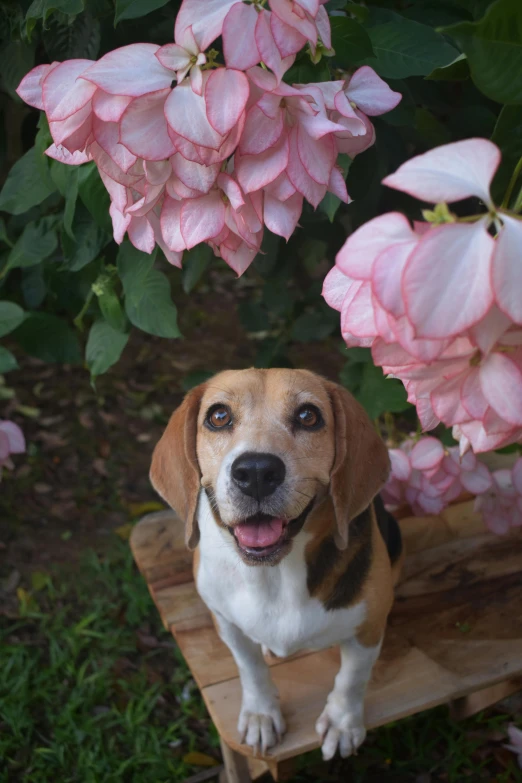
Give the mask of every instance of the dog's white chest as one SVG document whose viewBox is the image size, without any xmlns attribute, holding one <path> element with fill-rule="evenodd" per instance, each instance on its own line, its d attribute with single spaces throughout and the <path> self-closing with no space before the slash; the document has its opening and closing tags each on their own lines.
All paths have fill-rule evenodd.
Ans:
<svg viewBox="0 0 522 783">
<path fill-rule="evenodd" d="M 236 550 L 236 545 L 227 532 L 220 529 L 212 517 L 206 496 L 202 494 L 198 515 L 201 532 L 200 547 L 200 562 L 197 578 L 198 591 L 212 612 L 225 618 L 236 625 L 252 640 L 267 647 L 278 656 L 287 656 L 303 649 L 320 649 L 351 637 L 365 618 L 366 609 L 364 601 L 348 609 L 326 611 L 320 601 L 310 597 L 307 587 L 307 574 L 304 553 L 307 538 L 305 533 L 300 533 L 295 540 L 291 553 L 277 566 L 249 566 L 243 563 Z"/>
</svg>

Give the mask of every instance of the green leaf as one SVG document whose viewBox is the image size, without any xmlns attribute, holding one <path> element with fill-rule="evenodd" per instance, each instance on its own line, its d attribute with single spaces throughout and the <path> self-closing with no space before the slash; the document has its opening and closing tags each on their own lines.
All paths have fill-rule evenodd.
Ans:
<svg viewBox="0 0 522 783">
<path fill-rule="evenodd" d="M 109 324 L 113 330 L 120 332 L 124 332 L 127 326 L 127 320 L 124 312 L 121 306 L 119 299 L 114 290 L 107 285 L 105 289 L 98 299 L 100 309 L 105 320 Z"/>
<path fill-rule="evenodd" d="M 96 59 L 99 51 L 101 38 L 100 22 L 89 13 L 85 12 L 71 20 L 66 20 L 61 17 L 54 17 L 47 28 L 43 29 L 42 38 L 46 52 L 51 61 L 61 61 L 73 58 L 79 58 Z"/>
<path fill-rule="evenodd" d="M 0 209 L 12 214 L 19 215 L 39 204 L 56 190 L 49 176 L 48 178 L 42 177 L 41 162 L 38 158 L 38 154 L 34 146 L 21 158 L 16 162 L 9 172 L 7 179 L 0 193 Z"/>
<path fill-rule="evenodd" d="M 382 78 L 401 79 L 412 76 L 425 76 L 437 68 L 447 65 L 456 59 L 459 53 L 455 48 L 448 43 L 442 35 L 426 25 L 407 19 L 400 19 L 377 25 L 367 29 L 376 57 L 365 59 L 364 64 L 370 65 Z"/>
<path fill-rule="evenodd" d="M 24 312 L 20 306 L 15 303 L 8 301 L 0 301 L 0 337 L 2 337 L 16 329 L 24 320 L 25 316 Z"/>
<path fill-rule="evenodd" d="M 150 256 L 135 249 L 129 242 L 121 244 L 117 260 L 119 274 L 123 284 L 125 296 L 125 309 L 128 317 L 133 325 L 151 334 L 162 337 L 175 338 L 181 336 L 177 323 L 177 310 L 171 299 L 170 283 L 164 274 L 152 268 L 154 262 L 155 252 Z"/>
<path fill-rule="evenodd" d="M 125 19 L 133 19 L 145 16 L 151 12 L 162 7 L 167 4 L 170 0 L 116 0 L 116 4 L 114 24 L 116 25 L 121 21 Z"/>
<path fill-rule="evenodd" d="M 196 386 L 206 381 L 214 375 L 214 373 L 210 371 L 202 370 L 196 370 L 187 374 L 182 380 L 181 384 L 183 391 L 187 392 Z"/>
<path fill-rule="evenodd" d="M 0 345 L 0 374 L 4 374 L 10 371 L 18 369 L 18 364 L 16 359 L 13 354 L 4 347 Z"/>
<path fill-rule="evenodd" d="M 301 342 L 308 342 L 321 340 L 330 335 L 336 327 L 335 323 L 325 317 L 324 313 L 317 311 L 316 312 L 304 313 L 297 318 L 292 327 L 291 335 L 291 339 Z"/>
<path fill-rule="evenodd" d="M 76 215 L 72 224 L 73 237 L 62 231 L 61 242 L 65 261 L 69 271 L 78 271 L 95 259 L 110 239 L 110 235 L 96 223 L 86 209 L 80 204 L 76 211 Z"/>
<path fill-rule="evenodd" d="M 139 302 L 141 290 L 146 278 L 152 269 L 155 261 L 156 253 L 156 248 L 151 255 L 138 250 L 128 241 L 124 241 L 120 246 L 117 257 L 117 266 L 119 275 L 122 281 L 126 297 L 132 298 L 135 304 Z"/>
<path fill-rule="evenodd" d="M 191 292 L 197 284 L 210 263 L 212 256 L 212 251 L 210 247 L 203 242 L 184 254 L 183 259 L 183 270 L 182 275 L 183 285 L 183 289 L 187 294 Z"/>
<path fill-rule="evenodd" d="M 511 105 L 503 108 L 496 122 L 491 139 L 500 148 L 502 155 L 501 163 L 493 181 L 492 194 L 496 204 L 502 201 L 512 174 L 517 163 L 522 154 L 522 106 Z"/>
<path fill-rule="evenodd" d="M 85 359 L 91 375 L 93 379 L 103 374 L 118 361 L 129 339 L 129 335 L 113 328 L 110 324 L 103 320 L 98 320 L 92 326 L 90 330 L 86 346 Z"/>
<path fill-rule="evenodd" d="M 284 81 L 289 84 L 306 84 L 327 81 L 331 78 L 328 62 L 324 57 L 316 64 L 312 63 L 308 54 L 303 54 L 298 56 L 297 60 L 291 68 L 284 74 Z"/>
<path fill-rule="evenodd" d="M 10 238 L 8 234 L 6 225 L 4 219 L 0 216 L 0 241 L 3 242 L 11 248 L 13 247 L 13 243 Z"/>
<path fill-rule="evenodd" d="M 81 351 L 77 335 L 69 326 L 66 321 L 56 316 L 44 313 L 33 313 L 29 314 L 13 335 L 23 349 L 30 355 L 47 362 L 70 363 L 77 363 L 81 361 Z"/>
<path fill-rule="evenodd" d="M 32 310 L 40 306 L 45 298 L 47 291 L 43 273 L 43 263 L 23 270 L 22 272 L 21 289 L 26 307 Z"/>
<path fill-rule="evenodd" d="M 401 412 L 411 407 L 407 400 L 407 393 L 401 382 L 395 379 L 389 379 L 384 376 L 382 369 L 370 363 L 366 363 L 363 370 L 360 387 L 355 396 L 366 410 L 369 416 L 374 419 L 386 412 Z"/>
<path fill-rule="evenodd" d="M 33 266 L 39 263 L 51 255 L 57 247 L 57 238 L 55 229 L 49 227 L 49 220 L 46 218 L 30 223 L 25 227 L 23 232 L 16 242 L 9 254 L 7 264 L 3 271 L 20 267 L 24 268 Z"/>
<path fill-rule="evenodd" d="M 361 60 L 374 56 L 374 52 L 369 34 L 356 20 L 348 17 L 332 17 L 330 20 L 332 35 L 332 46 L 335 51 L 334 59 L 336 64 L 344 68 L 348 68 Z"/>
<path fill-rule="evenodd" d="M 79 166 L 79 171 L 78 192 L 81 200 L 99 226 L 107 232 L 112 234 L 112 223 L 109 212 L 110 202 L 110 197 L 100 177 L 96 164 L 93 162 Z"/>
<path fill-rule="evenodd" d="M 454 38 L 467 56 L 472 78 L 478 89 L 491 99 L 504 104 L 522 104 L 522 15 L 522 3 L 518 0 L 497 0 L 489 8 L 483 18 L 477 22 L 465 22 L 442 29 L 443 31 Z"/>
<path fill-rule="evenodd" d="M 442 81 L 462 81 L 470 77 L 469 63 L 465 54 L 461 54 L 446 66 L 436 68 L 429 74 L 425 77 L 427 80 Z"/>
<path fill-rule="evenodd" d="M 5 90 L 15 101 L 20 102 L 20 99 L 16 93 L 16 89 L 22 79 L 34 65 L 34 46 L 20 41 L 11 41 L 7 42 L 3 42 L 0 51 L 0 81 Z"/>
<path fill-rule="evenodd" d="M 84 8 L 84 0 L 34 0 L 29 7 L 25 15 L 26 31 L 29 37 L 34 29 L 38 21 L 42 20 L 44 24 L 50 15 L 56 11 L 60 11 L 65 14 L 72 15 L 80 14 Z"/>
<path fill-rule="evenodd" d="M 79 173 L 77 167 L 68 167 L 73 170 L 69 176 L 65 196 L 65 206 L 63 223 L 65 231 L 71 239 L 74 239 L 73 222 L 78 194 L 78 179 Z"/>
</svg>

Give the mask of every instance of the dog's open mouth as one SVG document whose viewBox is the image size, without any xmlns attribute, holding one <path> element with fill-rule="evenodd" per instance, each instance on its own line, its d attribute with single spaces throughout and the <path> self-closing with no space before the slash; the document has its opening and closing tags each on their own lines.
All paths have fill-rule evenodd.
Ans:
<svg viewBox="0 0 522 783">
<path fill-rule="evenodd" d="M 296 519 L 290 520 L 276 517 L 261 513 L 256 514 L 228 529 L 234 536 L 238 547 L 251 558 L 262 559 L 270 556 L 279 551 L 291 536 L 300 530 L 313 504 L 313 500 Z"/>
</svg>

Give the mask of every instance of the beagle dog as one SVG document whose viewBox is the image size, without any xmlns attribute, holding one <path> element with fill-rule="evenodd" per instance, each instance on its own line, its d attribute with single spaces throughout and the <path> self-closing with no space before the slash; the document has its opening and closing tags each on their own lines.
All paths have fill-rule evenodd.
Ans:
<svg viewBox="0 0 522 783">
<path fill-rule="evenodd" d="M 218 632 L 236 660 L 242 687 L 242 704 L 237 727 L 244 743 L 263 752 L 278 742 L 286 729 L 277 693 L 264 657 L 267 651 L 284 658 L 300 650 L 340 645 L 341 666 L 316 727 L 325 759 L 331 759 L 338 749 L 344 758 L 355 752 L 365 739 L 364 712 L 365 690 L 380 649 L 401 563 L 401 539 L 397 522 L 386 512 L 377 494 L 388 476 L 389 454 L 363 408 L 345 389 L 308 371 L 284 369 L 226 371 L 190 391 L 174 414 L 154 451 L 150 476 L 154 488 L 186 524 L 186 543 L 195 552 L 194 563 L 196 587 L 213 615 Z"/>
</svg>

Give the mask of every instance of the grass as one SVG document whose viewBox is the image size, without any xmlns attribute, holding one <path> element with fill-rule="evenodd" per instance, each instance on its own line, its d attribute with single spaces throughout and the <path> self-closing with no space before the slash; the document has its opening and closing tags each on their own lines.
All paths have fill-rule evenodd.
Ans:
<svg viewBox="0 0 522 783">
<path fill-rule="evenodd" d="M 30 783 L 176 783 L 186 780 L 205 764 L 220 763 L 218 738 L 187 669 L 171 637 L 162 630 L 143 581 L 134 568 L 127 543 L 117 541 L 103 558 L 89 551 L 79 565 L 48 574 L 34 572 L 30 585 L 18 589 L 18 615 L 2 621 L 0 642 L 0 783 L 23 781 Z M 444 707 L 370 733 L 363 750 L 355 759 L 323 766 L 317 753 L 302 758 L 295 780 L 305 783 L 332 780 L 360 783 L 383 781 L 421 783 L 475 781 L 518 783 L 522 776 L 509 752 L 501 750 L 502 736 L 509 717 L 491 712 L 462 723 L 451 723 Z"/>
</svg>

